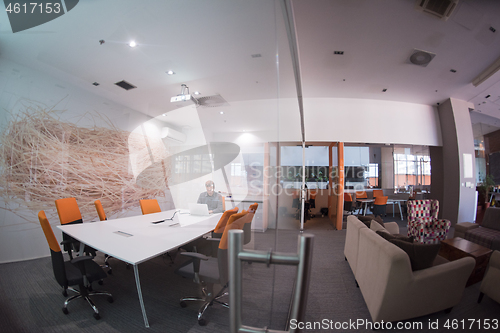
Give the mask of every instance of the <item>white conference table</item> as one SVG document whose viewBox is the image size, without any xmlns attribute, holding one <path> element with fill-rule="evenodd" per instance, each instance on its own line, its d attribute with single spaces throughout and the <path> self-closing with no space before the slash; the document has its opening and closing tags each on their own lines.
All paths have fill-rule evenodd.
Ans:
<svg viewBox="0 0 500 333">
<path fill-rule="evenodd" d="M 394 206 L 396 204 L 398 205 L 400 214 L 401 220 L 403 220 L 403 216 L 401 202 L 404 202 L 408 200 L 404 199 L 388 199 L 386 204 L 392 204 L 393 206 L 393 217 L 395 217 L 395 213 Z M 364 217 L 366 215 L 368 204 L 374 203 L 375 199 L 355 199 L 362 204 L 364 204 L 363 213 Z"/>
<path fill-rule="evenodd" d="M 164 222 L 155 224 L 154 222 L 169 219 L 174 215 L 175 210 L 157 213 L 95 222 L 58 226 L 60 230 L 76 239 L 86 245 L 115 258 L 133 265 L 138 295 L 146 328 L 149 325 L 143 300 L 138 269 L 138 264 L 177 248 L 210 232 L 215 228 L 222 214 L 212 214 L 208 216 L 193 216 L 188 213 L 177 212 L 172 221 L 168 220 Z"/>
</svg>

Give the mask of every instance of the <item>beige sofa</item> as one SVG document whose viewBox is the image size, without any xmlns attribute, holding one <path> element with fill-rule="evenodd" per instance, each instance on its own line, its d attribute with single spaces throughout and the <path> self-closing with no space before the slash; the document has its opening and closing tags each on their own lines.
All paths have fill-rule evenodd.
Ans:
<svg viewBox="0 0 500 333">
<path fill-rule="evenodd" d="M 377 234 L 354 216 L 349 216 L 347 222 L 346 241 L 344 253 L 350 265 L 372 318 L 373 322 L 388 321 L 400 321 L 449 309 L 458 304 L 461 298 L 468 278 L 473 269 L 475 262 L 473 258 L 468 257 L 416 271 L 412 271 L 410 260 L 406 252 Z"/>
</svg>

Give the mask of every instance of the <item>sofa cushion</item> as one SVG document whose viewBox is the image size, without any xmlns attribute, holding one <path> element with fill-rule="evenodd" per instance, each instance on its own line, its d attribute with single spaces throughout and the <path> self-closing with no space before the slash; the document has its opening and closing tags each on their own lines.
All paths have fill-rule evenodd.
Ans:
<svg viewBox="0 0 500 333">
<path fill-rule="evenodd" d="M 397 246 L 407 253 L 410 259 L 412 270 L 415 271 L 431 267 L 433 266 L 433 263 L 438 253 L 440 248 L 440 244 L 429 244 L 411 243 L 398 239 L 394 239 L 389 241 Z"/>
<path fill-rule="evenodd" d="M 385 226 L 384 225 L 383 219 L 379 216 L 376 217 L 372 214 L 364 216 L 363 215 L 359 215 L 356 217 L 368 227 L 372 226 L 371 225 L 371 221 L 375 221 L 381 225 L 381 226 Z"/>
<path fill-rule="evenodd" d="M 387 233 L 389 233 L 386 228 L 378 223 L 371 223 L 370 225 L 370 229 L 376 232 L 379 231 Z"/>
<path fill-rule="evenodd" d="M 498 243 L 500 240 L 500 231 L 487 228 L 481 226 L 481 227 L 469 230 L 465 233 L 465 239 L 485 247 L 496 250 L 495 243 Z"/>
<path fill-rule="evenodd" d="M 388 241 L 392 240 L 393 239 L 397 239 L 405 241 L 411 243 L 413 243 L 414 238 L 413 237 L 413 236 L 408 237 L 403 235 L 397 234 L 390 234 L 390 233 L 386 231 L 379 230 L 375 232 Z"/>
<path fill-rule="evenodd" d="M 494 207 L 490 207 L 486 209 L 484 217 L 482 221 L 481 226 L 487 228 L 496 230 L 500 231 L 500 208 Z"/>
</svg>

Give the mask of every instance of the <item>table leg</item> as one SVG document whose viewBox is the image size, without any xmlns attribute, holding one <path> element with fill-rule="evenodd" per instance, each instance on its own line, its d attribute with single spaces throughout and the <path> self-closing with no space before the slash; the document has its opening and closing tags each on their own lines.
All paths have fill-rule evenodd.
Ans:
<svg viewBox="0 0 500 333">
<path fill-rule="evenodd" d="M 147 317 L 145 308 L 143 300 L 141 288 L 140 283 L 138 270 L 138 266 L 135 264 L 133 265 L 136 284 L 137 290 L 141 308 L 145 324 L 145 326 L 149 328 L 149 323 Z"/>
<path fill-rule="evenodd" d="M 392 206 L 393 213 L 393 217 L 395 217 L 395 205 L 394 207 L 395 202 L 393 200 L 392 204 L 393 208 Z"/>
<path fill-rule="evenodd" d="M 403 216 L 402 211 L 401 203 L 402 202 L 398 201 L 399 210 L 400 212 L 401 220 L 403 220 Z"/>
</svg>

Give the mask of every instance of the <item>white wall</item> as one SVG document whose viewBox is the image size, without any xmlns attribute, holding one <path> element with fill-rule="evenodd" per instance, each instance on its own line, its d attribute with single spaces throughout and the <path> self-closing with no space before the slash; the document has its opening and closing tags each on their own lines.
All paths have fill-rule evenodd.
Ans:
<svg viewBox="0 0 500 333">
<path fill-rule="evenodd" d="M 90 115 L 99 113 L 106 116 L 116 128 L 131 131 L 138 125 L 152 118 L 126 107 L 122 106 L 40 72 L 4 59 L 0 59 L 0 130 L 4 129 L 13 116 L 21 110 L 25 110 L 26 106 L 33 105 L 60 110 L 57 114 L 62 121 L 74 123 L 81 127 L 91 126 L 97 120 Z M 7 205 L 0 195 L 0 263 L 31 259 L 46 256 L 50 254 L 48 246 L 38 221 L 37 216 L 38 211 L 30 211 L 25 209 L 20 216 L 11 212 L 7 208 L 18 208 L 12 205 Z M 55 203 L 44 208 L 54 229 L 60 223 L 55 210 Z M 61 238 L 61 233 L 55 230 L 56 237 Z M 100 122 L 97 117 L 100 126 L 106 126 L 104 122 Z M 141 214 L 139 208 L 137 214 Z"/>
<path fill-rule="evenodd" d="M 432 106 L 398 102 L 375 100 L 338 99 L 316 98 L 305 98 L 304 104 L 306 141 L 333 141 L 363 143 L 393 143 L 419 145 L 440 146 L 442 145 L 439 117 L 437 111 Z"/>
</svg>

